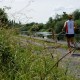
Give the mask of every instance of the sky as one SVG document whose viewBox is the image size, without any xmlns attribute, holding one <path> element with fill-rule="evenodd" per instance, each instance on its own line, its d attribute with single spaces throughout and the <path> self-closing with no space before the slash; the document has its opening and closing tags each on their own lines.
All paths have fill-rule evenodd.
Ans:
<svg viewBox="0 0 80 80">
<path fill-rule="evenodd" d="M 48 21 L 49 17 L 53 17 L 54 18 L 56 14 L 63 14 L 63 12 L 65 12 L 69 14 L 76 10 L 76 9 L 80 9 L 80 0 L 0 0 L 0 8 L 4 8 L 6 13 L 8 14 L 8 18 L 12 20 L 15 20 L 17 22 L 21 21 L 23 23 L 28 23 L 32 22 L 45 23 Z"/>
</svg>

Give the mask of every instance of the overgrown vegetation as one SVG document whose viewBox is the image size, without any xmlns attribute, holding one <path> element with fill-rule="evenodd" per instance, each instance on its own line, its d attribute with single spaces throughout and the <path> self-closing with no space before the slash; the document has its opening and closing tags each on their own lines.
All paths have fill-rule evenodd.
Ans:
<svg viewBox="0 0 80 80">
<path fill-rule="evenodd" d="M 5 12 L 3 11 L 5 10 L 0 9 L 2 12 L 0 17 L 1 19 L 0 36 L 0 80 L 79 80 L 74 77 L 75 76 L 70 75 L 67 73 L 67 69 L 64 69 L 64 68 L 57 65 L 55 65 L 59 58 L 60 57 L 59 52 L 57 52 L 53 49 L 51 50 L 46 48 L 45 45 L 46 44 L 43 44 L 43 42 L 39 42 L 42 43 L 42 45 L 43 46 L 34 45 L 35 41 L 35 40 L 27 38 L 25 39 L 21 37 L 18 36 L 20 30 L 19 27 L 23 26 L 20 24 L 16 24 L 15 21 L 9 21 Z M 23 25 L 25 26 L 21 28 L 23 29 L 21 30 L 29 30 L 29 32 L 32 31 L 43 31 L 47 30 L 48 32 L 48 28 L 50 30 L 51 28 L 55 29 L 54 25 L 59 25 L 59 21 L 63 19 L 63 18 L 66 19 L 66 17 L 64 16 L 60 18 L 56 17 L 55 19 L 50 18 L 50 21 L 44 25 L 45 24 L 38 24 L 36 23 Z M 48 45 L 50 44 L 46 42 L 47 46 Z M 61 25 L 63 24 L 60 24 L 61 28 L 62 27 Z M 64 15 L 66 15 L 65 12 Z M 49 26 L 50 24 L 50 28 Z M 13 26 L 13 30 L 12 28 Z"/>
<path fill-rule="evenodd" d="M 3 80 L 78 80 L 73 77 L 67 74 L 65 74 L 65 69 L 55 66 L 53 69 L 52 67 L 56 62 L 57 61 L 57 57 L 51 56 L 51 52 L 50 52 L 46 49 L 43 47 L 42 47 L 35 45 L 31 44 L 31 42 L 28 42 L 27 38 L 26 40 L 22 39 L 15 34 L 17 32 L 14 30 L 10 29 L 4 30 L 6 29 L 2 29 L 1 31 L 0 29 L 0 74 L 1 72 L 0 77 L 0 79 Z M 53 56 L 55 53 L 53 52 L 54 50 L 52 52 Z"/>
</svg>

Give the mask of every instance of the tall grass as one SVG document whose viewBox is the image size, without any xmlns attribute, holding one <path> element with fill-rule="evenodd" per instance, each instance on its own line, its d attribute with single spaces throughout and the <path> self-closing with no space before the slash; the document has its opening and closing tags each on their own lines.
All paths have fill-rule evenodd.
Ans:
<svg viewBox="0 0 80 80">
<path fill-rule="evenodd" d="M 47 73 L 53 65 L 57 62 L 57 58 L 54 58 L 54 55 L 52 59 L 50 52 L 50 51 L 44 49 L 44 47 L 36 46 L 38 45 L 33 45 L 29 42 L 28 42 L 27 38 L 26 40 L 22 39 L 16 35 L 19 35 L 17 34 L 18 32 L 14 29 L 6 29 L 8 30 L 3 29 L 1 30 L 0 31 L 0 80 L 78 80 L 73 77 L 68 75 L 65 75 L 65 70 L 59 67 L 55 66 L 56 67 L 52 69 L 51 72 L 48 73 L 48 75 L 46 75 Z"/>
</svg>

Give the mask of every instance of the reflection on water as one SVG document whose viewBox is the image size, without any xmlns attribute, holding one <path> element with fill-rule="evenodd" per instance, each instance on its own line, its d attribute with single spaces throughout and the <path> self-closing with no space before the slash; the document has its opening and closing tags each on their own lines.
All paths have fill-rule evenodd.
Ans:
<svg viewBox="0 0 80 80">
<path fill-rule="evenodd" d="M 45 39 L 51 38 L 52 34 L 51 32 L 36 32 L 35 34 L 39 37 L 43 37 Z"/>
<path fill-rule="evenodd" d="M 31 33 L 27 31 L 21 31 L 21 34 L 31 36 L 31 35 L 35 37 L 41 37 L 47 39 L 47 38 L 51 38 L 52 34 L 51 32 L 33 32 Z"/>
<path fill-rule="evenodd" d="M 49 35 L 53 35 L 52 34 L 51 32 L 36 32 L 36 34 L 41 34 L 45 36 Z"/>
</svg>

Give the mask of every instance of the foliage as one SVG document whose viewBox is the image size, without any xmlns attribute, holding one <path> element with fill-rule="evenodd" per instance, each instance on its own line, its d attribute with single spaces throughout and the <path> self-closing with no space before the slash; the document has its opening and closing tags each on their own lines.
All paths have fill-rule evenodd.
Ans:
<svg viewBox="0 0 80 80">
<path fill-rule="evenodd" d="M 73 12 L 74 20 L 76 20 L 80 19 L 80 10 L 78 9 Z"/>
<path fill-rule="evenodd" d="M 63 12 L 62 16 L 62 20 L 67 20 L 68 18 L 68 14 L 65 12 Z"/>
<path fill-rule="evenodd" d="M 5 14 L 5 10 L 0 8 L 0 27 L 7 27 L 8 22 L 8 18 L 6 12 Z"/>
<path fill-rule="evenodd" d="M 55 28 L 54 27 L 54 22 L 51 16 L 48 21 L 45 25 L 45 29 Z"/>
<path fill-rule="evenodd" d="M 60 68 L 60 67 L 55 66 L 55 68 L 52 68 L 52 66 L 56 63 L 57 59 L 56 58 L 52 58 L 50 54 L 50 52 L 45 50 L 44 47 L 40 47 L 35 45 L 35 46 L 30 43 L 32 42 L 28 42 L 28 40 L 27 38 L 25 43 L 25 39 L 14 34 L 15 32 L 15 30 L 9 29 L 10 30 L 6 29 L 8 30 L 3 29 L 5 30 L 0 30 L 0 73 L 1 73 L 0 75 L 0 79 L 3 80 L 59 80 L 57 79 L 62 80 L 66 80 L 64 79 L 70 80 L 74 80 L 76 79 L 70 76 L 66 75 L 65 74 L 65 70 Z M 49 73 L 50 68 L 51 70 Z"/>
<path fill-rule="evenodd" d="M 8 31 L 10 30 L 1 29 L 0 27 L 0 71 L 1 75 L 0 73 L 0 79 L 3 80 L 1 79 L 8 80 L 14 80 L 15 78 L 16 72 L 18 71 L 18 67 L 16 61 L 15 62 L 14 52 L 12 48 L 12 44 L 10 43 L 12 43 L 12 39 L 11 36 L 15 34 L 12 32 L 13 30 Z"/>
<path fill-rule="evenodd" d="M 76 23 L 78 28 L 80 28 L 80 18 L 79 20 L 75 20 Z"/>
<path fill-rule="evenodd" d="M 65 21 L 64 20 L 62 21 L 58 21 L 55 26 L 55 31 L 56 33 L 60 33 L 61 32 Z"/>
<path fill-rule="evenodd" d="M 75 33 L 78 34 L 80 34 L 80 18 L 79 20 L 75 20 L 76 26 L 77 24 L 77 29 L 75 29 Z"/>
</svg>

